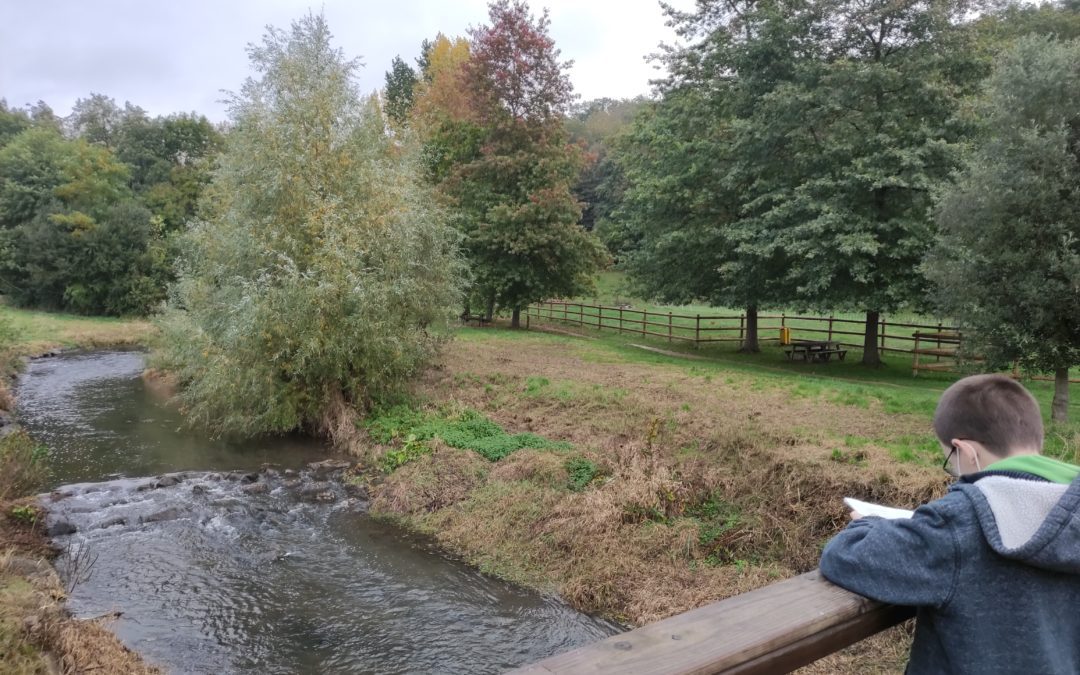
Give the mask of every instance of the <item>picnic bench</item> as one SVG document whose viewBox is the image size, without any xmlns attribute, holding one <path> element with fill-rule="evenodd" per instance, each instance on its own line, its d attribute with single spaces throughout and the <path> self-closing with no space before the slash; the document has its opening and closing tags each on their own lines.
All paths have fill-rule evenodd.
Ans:
<svg viewBox="0 0 1080 675">
<path fill-rule="evenodd" d="M 839 360 L 843 361 L 846 356 L 847 350 L 842 348 L 840 344 L 827 341 L 798 340 L 790 343 L 784 350 L 789 360 L 801 359 L 806 362 L 828 362 L 834 355 Z"/>
<path fill-rule="evenodd" d="M 488 326 L 492 325 L 492 321 L 483 315 L 463 314 L 461 317 L 462 322 L 467 325 L 471 322 L 475 322 L 478 327 Z"/>
</svg>

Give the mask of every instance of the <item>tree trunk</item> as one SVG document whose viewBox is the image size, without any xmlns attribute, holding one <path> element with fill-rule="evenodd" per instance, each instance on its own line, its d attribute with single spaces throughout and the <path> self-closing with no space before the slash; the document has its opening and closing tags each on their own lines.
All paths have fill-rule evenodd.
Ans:
<svg viewBox="0 0 1080 675">
<path fill-rule="evenodd" d="M 878 331 L 880 316 L 880 312 L 868 310 L 866 313 L 866 319 L 864 331 L 864 340 L 863 355 L 861 364 L 870 366 L 880 366 L 882 363 L 878 346 Z"/>
<path fill-rule="evenodd" d="M 520 328 L 520 320 L 521 306 L 515 306 L 512 311 L 511 326 L 512 329 L 516 329 Z"/>
<path fill-rule="evenodd" d="M 745 310 L 746 318 L 746 328 L 743 342 L 739 351 L 743 353 L 756 353 L 760 352 L 758 336 L 758 310 L 756 305 L 748 305 Z"/>
<path fill-rule="evenodd" d="M 1068 415 L 1069 383 L 1069 373 L 1068 368 L 1058 368 L 1055 372 L 1055 387 L 1052 405 L 1051 420 L 1056 423 L 1063 423 L 1067 422 Z"/>
<path fill-rule="evenodd" d="M 486 313 L 486 320 L 490 323 L 493 319 L 494 312 L 495 306 L 495 300 L 494 296 L 491 296 L 488 301 Z"/>
</svg>

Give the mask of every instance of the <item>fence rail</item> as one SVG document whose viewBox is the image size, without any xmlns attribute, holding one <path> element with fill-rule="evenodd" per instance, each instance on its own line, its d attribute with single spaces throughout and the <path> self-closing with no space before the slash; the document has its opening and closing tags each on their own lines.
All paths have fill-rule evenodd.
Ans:
<svg viewBox="0 0 1080 675">
<path fill-rule="evenodd" d="M 658 675 L 721 673 L 745 675 L 787 673 L 914 616 L 912 609 L 880 604 L 830 584 L 814 571 L 709 605 L 541 661 L 512 672 L 521 675 L 543 675 L 576 673 Z"/>
<path fill-rule="evenodd" d="M 714 315 L 665 313 L 627 307 L 596 305 L 551 300 L 531 305 L 526 309 L 526 316 L 537 319 L 559 321 L 590 328 L 636 334 L 696 344 L 744 341 L 747 327 L 746 314 Z M 759 341 L 779 341 L 780 328 L 789 328 L 796 339 L 815 339 L 833 342 L 848 347 L 863 348 L 865 321 L 832 316 L 820 317 L 782 314 L 758 314 Z M 929 333 L 944 335 L 957 332 L 956 328 L 942 323 L 922 324 L 889 321 L 883 317 L 878 323 L 878 348 L 883 351 L 911 354 L 920 353 L 940 361 L 942 356 L 933 352 L 950 345 L 942 339 L 935 343 L 917 335 Z"/>
</svg>

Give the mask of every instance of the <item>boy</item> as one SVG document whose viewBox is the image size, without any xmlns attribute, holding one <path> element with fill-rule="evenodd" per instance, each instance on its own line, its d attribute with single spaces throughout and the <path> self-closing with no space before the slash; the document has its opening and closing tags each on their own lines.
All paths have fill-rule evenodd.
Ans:
<svg viewBox="0 0 1080 675">
<path fill-rule="evenodd" d="M 822 574 L 836 585 L 881 602 L 917 607 L 917 622 L 907 673 L 988 673 L 1075 674 L 1080 672 L 1080 467 L 1041 456 L 1043 429 L 1037 401 L 1019 384 L 999 374 L 963 378 L 943 392 L 932 423 L 945 455 L 945 469 L 959 479 L 942 498 L 918 508 L 910 519 L 857 518 L 824 548 L 820 566 Z"/>
</svg>

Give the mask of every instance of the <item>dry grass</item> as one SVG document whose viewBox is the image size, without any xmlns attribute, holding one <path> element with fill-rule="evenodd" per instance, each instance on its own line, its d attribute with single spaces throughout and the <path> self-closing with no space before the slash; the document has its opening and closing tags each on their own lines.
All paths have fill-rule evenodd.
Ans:
<svg viewBox="0 0 1080 675">
<path fill-rule="evenodd" d="M 399 469 L 383 483 L 375 494 L 372 506 L 373 512 L 400 515 L 418 515 L 449 507 L 465 499 L 473 489 L 483 482 L 489 470 L 489 464 L 473 452 L 445 446 L 437 446 L 433 452 Z"/>
<path fill-rule="evenodd" d="M 65 592 L 57 573 L 47 559 L 53 552 L 44 533 L 43 514 L 29 521 L 13 516 L 13 506 L 35 507 L 30 499 L 0 504 L 0 539 L 6 546 L 0 553 L 0 673 L 86 673 L 95 672 L 140 675 L 159 672 L 121 644 L 103 621 L 74 619 L 64 609 Z"/>
<path fill-rule="evenodd" d="M 750 375 L 733 373 L 721 384 L 679 367 L 606 359 L 592 344 L 522 339 L 457 342 L 451 346 L 441 367 L 429 371 L 418 395 L 443 407 L 479 409 L 510 432 L 531 432 L 569 443 L 601 469 L 601 476 L 580 493 L 567 489 L 566 453 L 521 450 L 488 468 L 446 448 L 401 469 L 374 490 L 373 511 L 402 517 L 405 523 L 428 532 L 484 569 L 539 588 L 555 590 L 578 608 L 638 624 L 655 621 L 816 567 L 821 545 L 847 522 L 844 495 L 911 507 L 942 492 L 946 482 L 929 468 L 898 462 L 883 445 L 890 437 L 915 436 L 926 430 L 924 418 L 794 396 L 783 387 L 764 387 Z M 830 657 L 806 672 L 900 672 L 909 642 L 902 632 L 890 632 Z M 848 434 L 882 440 L 860 446 L 857 454 L 835 455 Z"/>
</svg>

